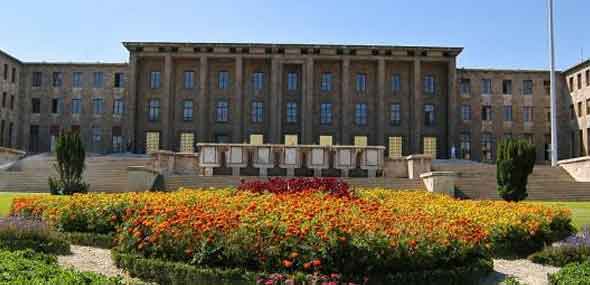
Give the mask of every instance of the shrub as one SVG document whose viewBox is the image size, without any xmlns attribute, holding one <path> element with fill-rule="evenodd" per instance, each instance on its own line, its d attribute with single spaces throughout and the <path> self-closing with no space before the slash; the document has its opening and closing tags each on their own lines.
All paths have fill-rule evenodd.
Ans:
<svg viewBox="0 0 590 285">
<path fill-rule="evenodd" d="M 536 263 L 545 264 L 560 267 L 562 267 L 569 263 L 580 262 L 590 260 L 590 227 L 584 226 L 581 232 L 572 235 L 563 241 L 559 246 L 551 247 L 547 247 L 541 251 L 533 254 L 528 259 Z"/>
<path fill-rule="evenodd" d="M 14 217 L 7 219 L 0 219 L 0 249 L 9 250 L 17 250 L 30 249 L 38 252 L 56 254 L 66 254 L 70 253 L 70 246 L 59 233 L 49 229 L 44 222 Z"/>
<path fill-rule="evenodd" d="M 108 249 L 112 248 L 114 244 L 114 238 L 112 234 L 100 234 L 92 233 L 70 232 L 63 233 L 64 239 L 75 245 L 89 246 L 101 248 Z"/>
<path fill-rule="evenodd" d="M 549 275 L 549 283 L 552 285 L 590 285 L 590 260 L 582 263 L 572 263 L 567 265 L 560 270 L 556 273 Z"/>
<path fill-rule="evenodd" d="M 57 162 L 54 167 L 59 177 L 57 178 L 49 177 L 49 186 L 51 194 L 58 195 L 71 195 L 75 193 L 86 193 L 88 189 L 89 185 L 83 182 L 82 177 L 85 167 L 85 152 L 83 144 L 78 133 L 73 132 L 71 133 L 63 133 L 58 137 L 56 147 L 56 156 Z"/>
<path fill-rule="evenodd" d="M 297 193 L 305 191 L 317 191 L 327 193 L 339 197 L 350 197 L 351 195 L 349 184 L 337 178 L 323 178 L 319 177 L 309 178 L 295 178 L 287 179 L 274 177 L 264 181 L 257 180 L 246 182 L 243 179 L 238 187 L 238 191 L 249 191 L 255 193 L 264 193 L 266 192 L 276 194 L 288 194 Z"/>
<path fill-rule="evenodd" d="M 535 146 L 524 140 L 517 140 L 510 139 L 499 142 L 497 150 L 497 177 L 498 191 L 500 195 L 504 200 L 517 202 L 523 200 L 528 196 L 526 188 L 528 181 L 528 176 L 531 174 L 535 164 L 536 154 Z"/>
</svg>

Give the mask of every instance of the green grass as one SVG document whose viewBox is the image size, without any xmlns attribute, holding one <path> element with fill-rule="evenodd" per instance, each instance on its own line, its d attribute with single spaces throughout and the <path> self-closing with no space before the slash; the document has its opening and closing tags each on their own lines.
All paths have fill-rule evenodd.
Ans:
<svg viewBox="0 0 590 285">
<path fill-rule="evenodd" d="M 590 225 L 590 202 L 533 202 L 540 204 L 548 206 L 555 206 L 567 208 L 571 209 L 572 213 L 572 221 L 575 227 L 579 229 L 584 225 Z"/>
<path fill-rule="evenodd" d="M 12 202 L 12 200 L 16 197 L 22 196 L 31 195 L 30 193 L 7 193 L 1 192 L 0 195 L 0 217 L 3 217 L 7 215 L 10 209 Z"/>
</svg>

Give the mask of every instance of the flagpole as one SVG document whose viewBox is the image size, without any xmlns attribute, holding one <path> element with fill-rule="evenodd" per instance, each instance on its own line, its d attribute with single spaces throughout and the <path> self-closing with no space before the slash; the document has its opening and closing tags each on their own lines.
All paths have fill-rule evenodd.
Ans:
<svg viewBox="0 0 590 285">
<path fill-rule="evenodd" d="M 558 152 L 557 124 L 557 102 L 556 89 L 555 61 L 554 38 L 554 23 L 553 0 L 548 0 L 548 11 L 549 39 L 550 61 L 550 96 L 551 132 L 551 164 L 553 167 L 557 166 Z"/>
</svg>

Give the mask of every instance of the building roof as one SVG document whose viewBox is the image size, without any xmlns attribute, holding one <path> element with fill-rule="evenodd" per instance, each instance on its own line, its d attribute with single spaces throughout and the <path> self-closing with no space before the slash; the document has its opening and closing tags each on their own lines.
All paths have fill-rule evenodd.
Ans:
<svg viewBox="0 0 590 285">
<path fill-rule="evenodd" d="M 121 67 L 128 66 L 128 63 L 120 62 L 24 62 L 23 64 L 28 66 L 37 65 L 52 66 L 50 65 L 61 66 L 65 65 L 74 66 L 119 66 Z"/>
<path fill-rule="evenodd" d="M 18 59 L 0 49 L 0 54 L 1 54 L 6 57 L 9 58 L 14 61 L 20 64 L 22 64 L 22 62 Z"/>
<path fill-rule="evenodd" d="M 549 70 L 535 69 L 506 69 L 484 68 L 467 68 L 461 67 L 463 68 L 457 68 L 458 73 L 459 72 L 484 72 L 505 73 L 549 73 Z"/>
<path fill-rule="evenodd" d="M 590 65 L 590 59 L 588 59 L 586 60 L 581 62 L 574 65 L 570 67 L 563 71 L 566 73 L 574 72 L 589 65 Z"/>
</svg>

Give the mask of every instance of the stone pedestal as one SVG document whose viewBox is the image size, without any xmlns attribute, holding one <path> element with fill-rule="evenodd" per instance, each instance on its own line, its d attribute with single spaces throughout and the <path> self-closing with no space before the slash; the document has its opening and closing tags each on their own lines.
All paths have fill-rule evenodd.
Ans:
<svg viewBox="0 0 590 285">
<path fill-rule="evenodd" d="M 301 151 L 299 147 L 289 147 L 285 146 L 287 147 L 282 148 L 280 154 L 281 152 L 280 159 L 280 167 L 286 169 L 286 175 L 290 177 L 295 176 L 295 169 L 301 167 Z"/>
<path fill-rule="evenodd" d="M 274 167 L 273 154 L 272 150 L 270 146 L 256 146 L 254 153 L 254 157 L 253 166 L 259 169 L 259 176 L 264 177 L 268 176 L 268 169 Z"/>
<path fill-rule="evenodd" d="M 248 157 L 246 147 L 242 145 L 230 145 L 226 152 L 226 165 L 232 169 L 232 176 L 240 176 L 240 168 L 247 167 Z"/>
<path fill-rule="evenodd" d="M 213 168 L 220 167 L 221 165 L 221 156 L 218 147 L 214 145 L 200 145 L 199 165 L 203 170 L 203 176 L 213 176 Z"/>
<path fill-rule="evenodd" d="M 422 178 L 425 185 L 428 191 L 432 193 L 439 193 L 447 195 L 455 198 L 455 184 L 457 177 L 457 173 L 452 171 L 435 171 L 421 174 L 419 178 Z"/>
<path fill-rule="evenodd" d="M 198 159 L 199 155 L 195 153 L 174 153 L 174 174 L 194 174 L 198 173 Z"/>
<path fill-rule="evenodd" d="M 352 147 L 338 146 L 334 146 L 335 151 L 334 164 L 334 168 L 341 170 L 341 177 L 348 177 L 350 169 L 356 168 L 356 148 L 351 146 Z"/>
<path fill-rule="evenodd" d="M 326 169 L 329 168 L 329 156 L 330 152 L 328 147 L 318 146 L 311 146 L 307 148 L 307 155 L 306 164 L 308 168 L 313 169 L 314 177 L 322 177 L 322 169 Z"/>
<path fill-rule="evenodd" d="M 382 174 L 386 177 L 395 178 L 407 178 L 408 176 L 408 164 L 406 160 L 406 158 L 388 158 L 384 160 L 384 174 Z"/>
<path fill-rule="evenodd" d="M 408 179 L 418 179 L 422 173 L 431 172 L 432 162 L 432 157 L 428 155 L 420 154 L 415 155 L 411 155 L 406 158 L 408 165 Z"/>
<path fill-rule="evenodd" d="M 359 149 L 361 152 L 361 162 L 360 168 L 366 170 L 369 178 L 375 178 L 378 169 L 383 169 L 383 160 L 384 146 L 376 146 L 378 147 L 364 148 Z"/>
<path fill-rule="evenodd" d="M 573 177 L 575 181 L 580 182 L 590 182 L 590 156 L 582 157 L 559 161 L 557 165 L 562 168 L 567 172 Z"/>
</svg>

